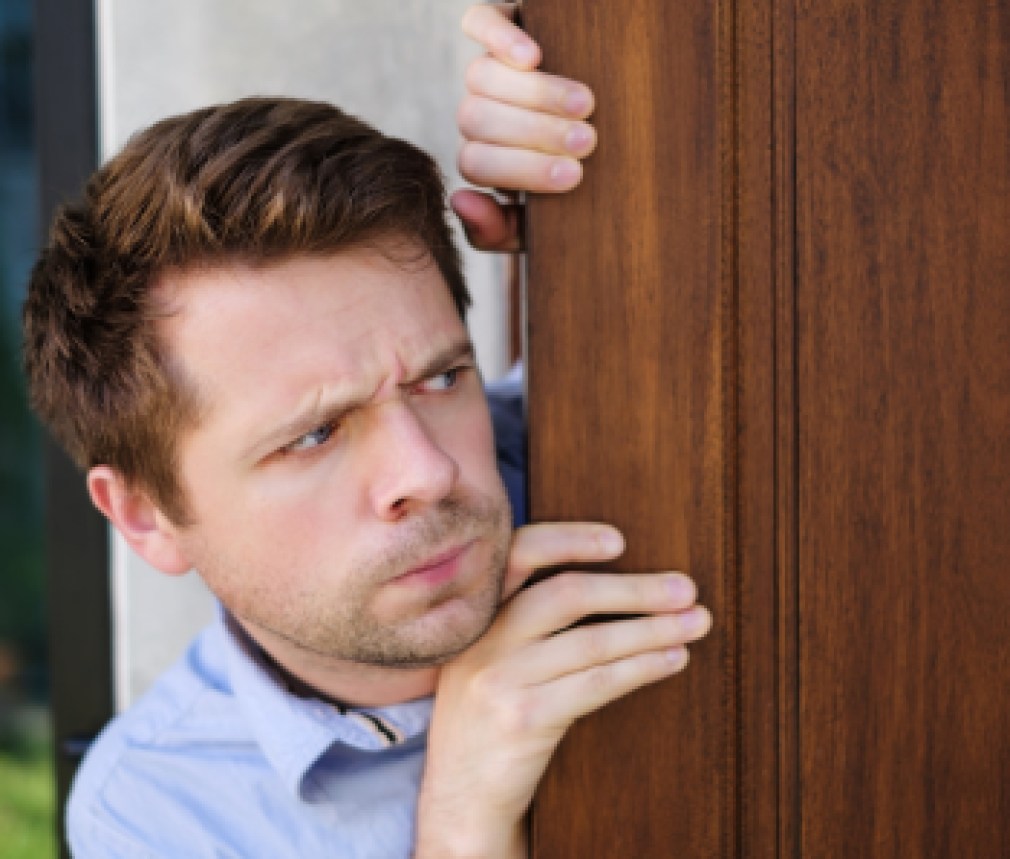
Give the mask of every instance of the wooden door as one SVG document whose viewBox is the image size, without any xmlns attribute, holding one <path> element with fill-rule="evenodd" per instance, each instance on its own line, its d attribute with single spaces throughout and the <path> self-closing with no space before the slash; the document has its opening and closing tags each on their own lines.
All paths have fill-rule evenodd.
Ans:
<svg viewBox="0 0 1010 859">
<path fill-rule="evenodd" d="M 1010 3 L 842 0 L 623 0 L 525 0 L 524 22 L 544 46 L 545 66 L 588 81 L 597 92 L 600 145 L 576 194 L 530 202 L 528 320 L 532 516 L 612 520 L 629 538 L 621 569 L 685 569 L 695 577 L 717 623 L 685 674 L 641 692 L 576 725 L 555 757 L 533 806 L 534 857 L 1000 857 L 1010 855 L 1010 173 Z"/>
</svg>

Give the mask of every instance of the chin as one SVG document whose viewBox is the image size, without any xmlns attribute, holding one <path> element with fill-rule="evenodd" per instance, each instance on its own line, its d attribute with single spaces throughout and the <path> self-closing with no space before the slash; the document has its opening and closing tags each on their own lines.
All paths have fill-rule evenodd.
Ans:
<svg viewBox="0 0 1010 859">
<path fill-rule="evenodd" d="M 410 624 L 411 629 L 402 631 L 395 641 L 388 641 L 384 651 L 373 663 L 387 667 L 417 668 L 442 666 L 465 651 L 484 635 L 495 619 L 499 607 L 497 597 L 492 605 L 470 605 L 459 599 L 449 601 L 429 611 L 425 616 Z"/>
</svg>

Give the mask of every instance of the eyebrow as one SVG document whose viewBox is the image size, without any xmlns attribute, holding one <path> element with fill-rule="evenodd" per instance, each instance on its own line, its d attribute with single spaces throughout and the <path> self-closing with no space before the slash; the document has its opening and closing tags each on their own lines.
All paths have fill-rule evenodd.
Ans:
<svg viewBox="0 0 1010 859">
<path fill-rule="evenodd" d="M 327 402 L 320 397 L 249 446 L 246 452 L 247 458 L 258 458 L 271 453 L 277 448 L 291 442 L 325 423 L 338 423 L 348 414 L 368 401 L 371 395 L 363 397 L 343 397 Z M 398 385 L 401 389 L 410 387 L 449 368 L 462 359 L 475 360 L 474 346 L 468 336 L 453 342 L 427 359 L 421 367 Z"/>
<path fill-rule="evenodd" d="M 473 361 L 475 356 L 473 344 L 469 337 L 464 337 L 452 343 L 432 356 L 409 378 L 400 383 L 400 387 L 408 387 L 439 373 L 443 371 L 462 359 Z"/>
</svg>

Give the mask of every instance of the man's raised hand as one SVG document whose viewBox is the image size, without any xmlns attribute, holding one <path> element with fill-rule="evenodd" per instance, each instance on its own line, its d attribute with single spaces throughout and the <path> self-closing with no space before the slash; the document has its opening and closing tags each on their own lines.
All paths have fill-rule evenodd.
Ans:
<svg viewBox="0 0 1010 859">
<path fill-rule="evenodd" d="M 443 668 L 438 685 L 418 814 L 417 856 L 523 857 L 522 819 L 552 753 L 571 724 L 580 717 L 636 689 L 674 674 L 687 664 L 686 644 L 705 636 L 712 622 L 709 612 L 697 604 L 694 582 L 679 573 L 617 574 L 566 571 L 517 591 L 539 568 L 612 560 L 624 549 L 619 533 L 606 526 L 586 523 L 548 523 L 520 528 L 514 535 L 506 590 L 513 593 L 489 631 L 474 645 Z M 573 627 L 577 621 L 595 614 L 628 614 L 628 618 Z"/>
<path fill-rule="evenodd" d="M 470 63 L 466 75 L 467 93 L 459 107 L 458 122 L 464 141 L 459 153 L 459 169 L 464 178 L 479 186 L 540 192 L 564 192 L 576 186 L 582 178 L 582 160 L 596 147 L 596 132 L 586 120 L 594 106 L 593 94 L 585 85 L 536 70 L 542 57 L 539 46 L 511 20 L 516 3 L 472 5 L 463 18 L 463 31 L 485 48 L 486 54 Z M 466 188 L 452 195 L 452 206 L 460 217 L 473 246 L 487 250 L 518 250 L 518 220 L 516 208 L 500 204 L 492 195 Z"/>
</svg>

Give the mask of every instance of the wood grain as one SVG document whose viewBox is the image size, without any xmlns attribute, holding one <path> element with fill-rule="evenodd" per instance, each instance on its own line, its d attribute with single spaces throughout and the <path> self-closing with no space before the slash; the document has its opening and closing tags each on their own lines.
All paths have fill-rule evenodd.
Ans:
<svg viewBox="0 0 1010 859">
<path fill-rule="evenodd" d="M 1010 856 L 1010 449 L 1010 3 L 826 2 L 799 3 L 796 27 L 800 586 L 803 855 L 881 857 Z"/>
<path fill-rule="evenodd" d="M 548 857 L 725 856 L 735 841 L 736 660 L 734 583 L 727 578 L 732 550 L 730 463 L 724 441 L 731 427 L 732 271 L 725 266 L 722 226 L 728 164 L 721 149 L 724 133 L 719 114 L 720 22 L 716 5 L 705 0 L 671 3 L 631 0 L 618 5 L 535 0 L 524 4 L 525 23 L 543 44 L 546 65 L 588 82 L 597 94 L 600 143 L 582 187 L 571 196 L 532 200 L 529 209 L 529 389 L 531 500 L 534 519 L 597 519 L 617 524 L 627 536 L 628 550 L 618 567 L 624 570 L 684 569 L 694 576 L 718 619 L 716 636 L 694 649 L 688 672 L 624 700 L 576 725 L 556 755 L 536 801 L 533 820 L 534 855 Z"/>
<path fill-rule="evenodd" d="M 618 703 L 575 726 L 546 775 L 533 810 L 534 857 L 1010 857 L 1010 360 L 1010 2 L 767 0 L 755 3 L 630 0 L 621 4 L 526 0 L 524 19 L 545 48 L 545 66 L 589 82 L 597 92 L 600 145 L 576 194 L 530 201 L 528 324 L 532 512 L 536 518 L 598 518 L 622 526 L 630 543 L 621 570 L 682 568 L 696 577 L 717 621 L 686 674 Z"/>
</svg>

